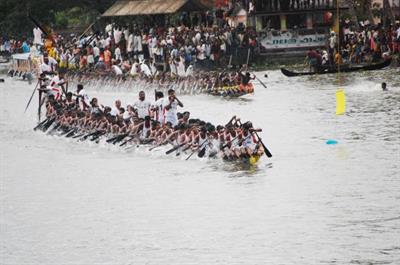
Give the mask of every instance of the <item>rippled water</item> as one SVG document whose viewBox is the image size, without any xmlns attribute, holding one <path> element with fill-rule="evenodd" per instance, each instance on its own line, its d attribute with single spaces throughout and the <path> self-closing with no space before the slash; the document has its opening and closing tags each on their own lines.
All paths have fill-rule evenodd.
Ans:
<svg viewBox="0 0 400 265">
<path fill-rule="evenodd" d="M 262 158 L 258 166 L 250 169 L 220 162 L 193 159 L 188 161 L 172 156 L 164 156 L 161 151 L 151 153 L 144 150 L 123 151 L 117 148 L 73 141 L 44 135 L 31 130 L 35 124 L 36 97 L 27 114 L 22 112 L 33 88 L 25 83 L 8 79 L 0 85 L 1 209 L 0 224 L 0 264 L 400 264 L 400 81 L 398 69 L 342 75 L 347 98 L 347 114 L 339 117 L 334 116 L 336 75 L 295 78 L 286 78 L 277 71 L 269 72 L 269 79 L 263 78 L 269 88 L 257 86 L 255 95 L 243 99 L 227 100 L 204 95 L 179 97 L 193 116 L 223 124 L 235 114 L 263 129 L 263 140 L 273 154 L 273 159 Z M 89 89 L 90 95 L 98 97 L 101 102 L 110 103 L 117 97 L 127 103 L 136 100 L 136 92 L 112 87 Z M 332 147 L 324 143 L 328 139 L 336 139 L 340 143 Z M 379 85 L 386 80 L 390 91 L 382 92 Z"/>
</svg>

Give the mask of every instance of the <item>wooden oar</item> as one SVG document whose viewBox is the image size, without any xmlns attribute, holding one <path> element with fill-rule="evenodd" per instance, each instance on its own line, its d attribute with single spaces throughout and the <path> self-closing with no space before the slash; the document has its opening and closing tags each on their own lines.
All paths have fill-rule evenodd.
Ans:
<svg viewBox="0 0 400 265">
<path fill-rule="evenodd" d="M 24 111 L 24 114 L 28 108 L 35 93 L 39 84 L 40 80 L 39 79 L 35 87 L 29 100 Z"/>
<path fill-rule="evenodd" d="M 68 138 L 72 136 L 77 132 L 77 128 L 75 128 L 64 137 Z"/>
<path fill-rule="evenodd" d="M 129 142 L 133 140 L 138 136 L 140 135 L 138 134 L 136 134 L 132 136 L 131 135 L 130 139 L 126 140 L 122 143 L 121 142 L 120 146 L 124 146 L 125 145 Z"/>
<path fill-rule="evenodd" d="M 198 152 L 198 157 L 201 158 L 205 155 L 207 145 L 206 145 L 202 148 L 203 149 Z M 209 141 L 208 140 L 206 141 L 205 142 L 205 143 Z"/>
<path fill-rule="evenodd" d="M 42 131 L 45 132 L 46 132 L 51 125 L 55 122 L 56 118 L 53 118 L 51 119 L 42 126 Z"/>
<path fill-rule="evenodd" d="M 38 124 L 38 125 L 33 128 L 34 132 L 35 131 L 40 127 L 46 123 L 49 119 L 48 118 L 46 119 Z"/>
<path fill-rule="evenodd" d="M 259 141 L 262 145 L 264 149 L 264 151 L 267 157 L 270 157 L 268 158 L 272 157 L 272 155 L 268 149 L 262 141 L 257 132 L 253 132 L 257 137 Z"/>
<path fill-rule="evenodd" d="M 267 87 L 264 83 L 265 82 L 260 81 L 262 80 L 260 79 L 253 73 L 254 76 L 260 83 L 264 88 L 268 88 Z"/>
<path fill-rule="evenodd" d="M 129 133 L 125 133 L 127 134 L 124 134 L 119 137 L 112 142 L 114 145 L 119 142 L 123 140 L 123 139 L 129 135 Z"/>
<path fill-rule="evenodd" d="M 125 133 L 127 134 L 121 134 L 106 140 L 107 143 L 109 143 L 113 142 L 118 139 L 121 138 L 121 140 L 124 139 L 120 137 L 125 137 L 129 134 Z"/>
<path fill-rule="evenodd" d="M 189 158 L 197 151 L 201 148 L 202 148 L 203 145 L 208 142 L 208 140 L 206 141 L 192 152 L 185 160 L 191 159 Z"/>
<path fill-rule="evenodd" d="M 167 155 L 175 151 L 186 144 L 187 143 L 182 143 L 184 144 L 180 144 L 167 151 L 166 150 L 166 155 Z"/>
<path fill-rule="evenodd" d="M 154 147 L 149 148 L 149 151 L 155 150 L 154 149 L 159 147 L 163 145 L 168 143 L 172 144 L 173 143 L 169 140 L 167 141 L 162 142 L 157 145 L 153 146 Z"/>
</svg>

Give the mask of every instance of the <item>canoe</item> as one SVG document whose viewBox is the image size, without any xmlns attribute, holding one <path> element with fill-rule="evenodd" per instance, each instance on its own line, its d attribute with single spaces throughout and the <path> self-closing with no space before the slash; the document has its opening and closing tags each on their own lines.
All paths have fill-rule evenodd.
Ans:
<svg viewBox="0 0 400 265">
<path fill-rule="evenodd" d="M 217 87 L 211 90 L 207 91 L 210 94 L 216 96 L 231 97 L 233 98 L 238 97 L 249 94 L 254 93 L 254 84 L 250 83 L 246 85 L 240 84 L 242 85 L 231 86 Z"/>
<path fill-rule="evenodd" d="M 391 58 L 380 63 L 367 65 L 359 66 L 341 66 L 340 68 L 340 72 L 347 72 L 364 71 L 379 70 L 384 68 L 390 65 L 391 63 Z M 322 74 L 326 74 L 337 73 L 339 68 L 335 67 L 325 67 L 327 68 L 322 68 L 317 72 L 295 72 L 288 70 L 284 68 L 281 68 L 281 72 L 286 76 L 288 77 L 301 76 L 309 75 Z"/>
</svg>

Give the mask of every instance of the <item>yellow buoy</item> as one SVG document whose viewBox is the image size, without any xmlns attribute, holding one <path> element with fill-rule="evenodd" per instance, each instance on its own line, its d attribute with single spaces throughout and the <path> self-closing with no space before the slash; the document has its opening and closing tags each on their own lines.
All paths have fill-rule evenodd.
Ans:
<svg viewBox="0 0 400 265">
<path fill-rule="evenodd" d="M 345 94 L 343 89 L 338 89 L 336 92 L 336 115 L 341 115 L 345 113 L 346 109 L 346 103 Z"/>
</svg>

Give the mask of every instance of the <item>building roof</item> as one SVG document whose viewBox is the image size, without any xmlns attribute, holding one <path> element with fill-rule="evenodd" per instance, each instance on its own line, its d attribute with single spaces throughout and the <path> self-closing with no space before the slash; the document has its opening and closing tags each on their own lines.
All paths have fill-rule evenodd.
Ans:
<svg viewBox="0 0 400 265">
<path fill-rule="evenodd" d="M 123 16 L 146 15 L 165 14 L 169 14 L 174 13 L 178 11 L 195 11 L 206 10 L 212 7 L 214 1 L 206 0 L 117 0 L 102 16 L 108 17 L 111 16 Z"/>
</svg>

